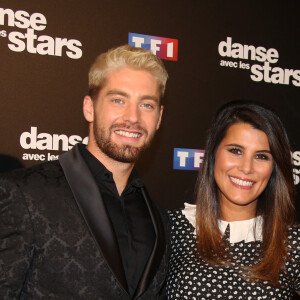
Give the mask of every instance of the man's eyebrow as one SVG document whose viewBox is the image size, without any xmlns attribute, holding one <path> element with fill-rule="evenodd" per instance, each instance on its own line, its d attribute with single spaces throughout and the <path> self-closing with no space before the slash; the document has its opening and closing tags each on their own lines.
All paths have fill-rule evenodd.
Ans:
<svg viewBox="0 0 300 300">
<path fill-rule="evenodd" d="M 154 95 L 143 95 L 141 98 L 141 100 L 152 100 L 156 102 L 159 102 L 159 97 L 158 97 Z"/>
<path fill-rule="evenodd" d="M 129 94 L 123 91 L 115 89 L 107 91 L 106 96 L 113 95 L 117 95 L 122 96 L 128 98 L 130 97 Z M 159 97 L 158 97 L 155 95 L 142 95 L 141 98 L 141 100 L 152 100 L 156 102 L 159 102 Z"/>
<path fill-rule="evenodd" d="M 109 95 L 118 95 L 126 97 L 130 97 L 129 96 L 126 92 L 120 90 L 114 89 L 112 90 L 107 91 L 106 95 L 108 96 Z"/>
</svg>

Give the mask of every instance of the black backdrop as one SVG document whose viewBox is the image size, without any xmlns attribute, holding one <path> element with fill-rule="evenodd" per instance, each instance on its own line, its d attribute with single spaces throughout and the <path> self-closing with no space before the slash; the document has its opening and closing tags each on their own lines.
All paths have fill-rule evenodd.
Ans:
<svg viewBox="0 0 300 300">
<path fill-rule="evenodd" d="M 184 201 L 193 202 L 193 191 L 197 171 L 173 169 L 174 148 L 203 149 L 206 132 L 213 113 L 220 105 L 229 100 L 243 98 L 257 100 L 271 105 L 280 115 L 287 129 L 293 148 L 295 182 L 299 193 L 300 161 L 300 139 L 298 134 L 300 105 L 299 93 L 300 73 L 299 11 L 295 2 L 220 1 L 153 1 L 137 0 L 121 1 L 109 0 L 19 1 L 0 0 L 0 51 L 1 55 L 0 84 L 0 125 L 0 153 L 17 158 L 26 166 L 55 157 L 75 141 L 87 136 L 87 126 L 82 114 L 82 100 L 87 91 L 87 75 L 90 64 L 98 54 L 112 47 L 128 43 L 128 33 L 135 33 L 178 40 L 178 61 L 164 60 L 170 76 L 164 101 L 165 107 L 162 125 L 152 147 L 138 163 L 139 170 L 153 198 L 169 208 L 181 207 Z M 279 54 L 278 61 L 265 64 L 262 55 L 252 59 L 239 52 L 251 44 L 256 52 L 272 49 Z M 228 45 L 219 51 L 219 43 L 227 41 L 227 37 L 232 39 L 231 52 Z M 54 141 L 59 134 L 68 140 L 59 144 Z M 59 51 L 62 40 L 68 44 Z M 41 41 L 48 42 L 44 48 L 40 45 Z M 9 8 L 10 20 L 5 13 Z"/>
</svg>

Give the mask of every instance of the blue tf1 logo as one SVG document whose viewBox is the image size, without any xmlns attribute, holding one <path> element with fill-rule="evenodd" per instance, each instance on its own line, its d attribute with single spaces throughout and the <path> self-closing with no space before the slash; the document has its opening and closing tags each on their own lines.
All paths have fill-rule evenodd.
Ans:
<svg viewBox="0 0 300 300">
<path fill-rule="evenodd" d="M 135 33 L 129 33 L 128 42 L 128 44 L 132 46 L 146 49 L 152 51 L 152 53 L 162 59 L 176 61 L 178 60 L 178 40 L 176 39 L 172 39 L 163 37 L 153 36 Z"/>
<path fill-rule="evenodd" d="M 205 150 L 193 149 L 178 148 L 174 148 L 173 169 L 186 170 L 199 170 L 200 166 L 203 161 Z"/>
</svg>

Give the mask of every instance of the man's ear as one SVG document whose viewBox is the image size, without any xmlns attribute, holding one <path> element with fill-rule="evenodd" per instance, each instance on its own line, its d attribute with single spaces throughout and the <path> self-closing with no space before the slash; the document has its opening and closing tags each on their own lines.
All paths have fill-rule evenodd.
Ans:
<svg viewBox="0 0 300 300">
<path fill-rule="evenodd" d="M 90 123 L 94 121 L 94 102 L 89 95 L 84 97 L 83 106 L 83 113 L 86 120 Z"/>
<path fill-rule="evenodd" d="M 162 104 L 160 107 L 159 117 L 158 122 L 156 128 L 156 130 L 158 130 L 160 126 L 162 118 L 163 111 L 164 107 Z"/>
</svg>

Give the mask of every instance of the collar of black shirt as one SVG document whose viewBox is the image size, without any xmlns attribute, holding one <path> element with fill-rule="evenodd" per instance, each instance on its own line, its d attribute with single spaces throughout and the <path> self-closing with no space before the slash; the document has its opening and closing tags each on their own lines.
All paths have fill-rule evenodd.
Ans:
<svg viewBox="0 0 300 300">
<path fill-rule="evenodd" d="M 92 174 L 94 178 L 99 178 L 102 180 L 107 181 L 114 182 L 112 173 L 91 153 L 87 150 L 85 145 L 83 144 L 79 144 L 79 149 L 82 156 Z M 144 184 L 137 171 L 134 167 L 129 177 L 127 185 L 124 190 L 124 191 L 131 187 L 140 188 L 144 186 Z"/>
</svg>

